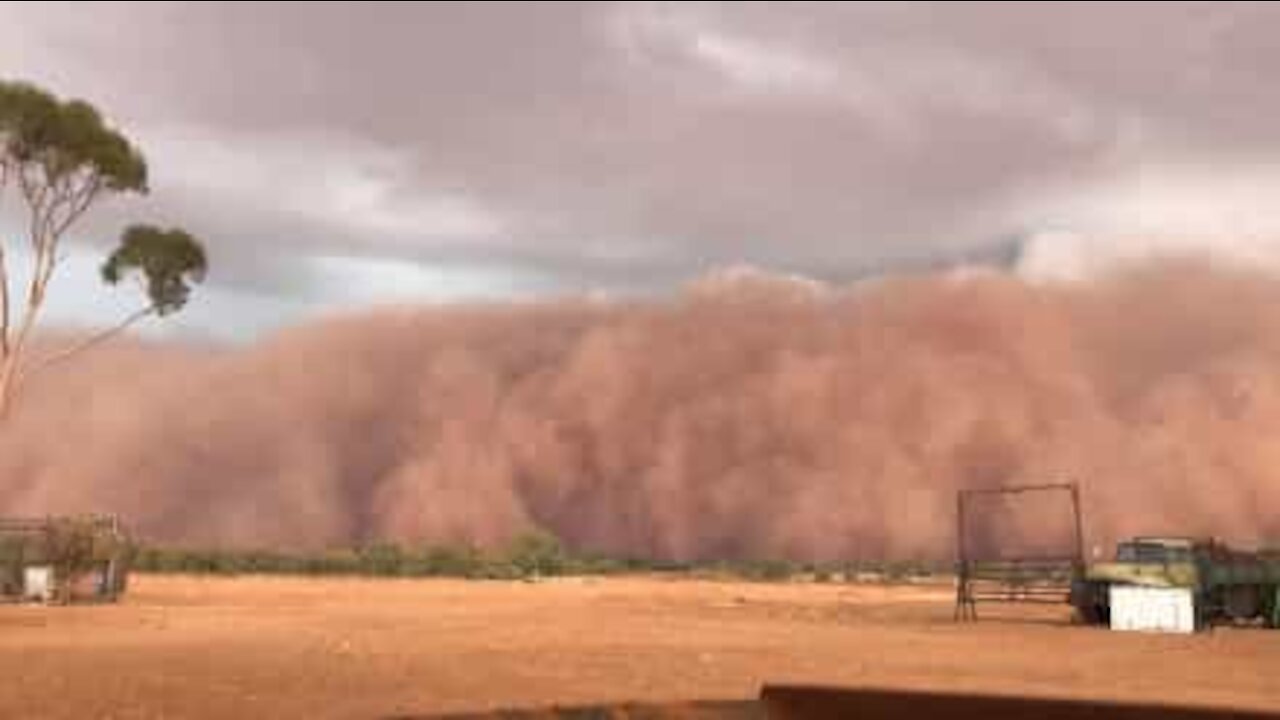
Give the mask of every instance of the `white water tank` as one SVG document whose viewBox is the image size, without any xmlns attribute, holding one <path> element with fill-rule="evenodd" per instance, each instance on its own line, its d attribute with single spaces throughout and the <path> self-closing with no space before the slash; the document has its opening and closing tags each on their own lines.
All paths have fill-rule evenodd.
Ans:
<svg viewBox="0 0 1280 720">
<path fill-rule="evenodd" d="M 52 598 L 54 589 L 54 575 L 53 568 L 49 566 L 28 566 L 24 568 L 23 585 L 23 596 L 27 599 L 47 602 Z"/>
<path fill-rule="evenodd" d="M 1110 601 L 1110 626 L 1112 630 L 1173 633 L 1193 633 L 1195 629 L 1195 617 L 1194 598 L 1190 588 L 1167 588 L 1112 585 L 1109 589 Z"/>
</svg>

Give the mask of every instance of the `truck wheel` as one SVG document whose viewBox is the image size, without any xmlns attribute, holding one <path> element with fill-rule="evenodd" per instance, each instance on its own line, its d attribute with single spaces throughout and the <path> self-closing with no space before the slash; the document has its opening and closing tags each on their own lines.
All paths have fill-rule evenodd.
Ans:
<svg viewBox="0 0 1280 720">
<path fill-rule="evenodd" d="M 1228 617 L 1237 621 L 1253 620 L 1263 614 L 1263 608 L 1260 587 L 1251 585 L 1233 585 L 1226 590 L 1224 600 L 1224 609 Z"/>
<path fill-rule="evenodd" d="M 1072 588 L 1072 603 L 1075 608 L 1077 617 L 1082 623 L 1090 625 L 1104 625 L 1109 624 L 1109 609 L 1104 601 L 1106 597 L 1106 586 L 1093 583 L 1081 583 Z"/>
<path fill-rule="evenodd" d="M 1263 620 L 1268 628 L 1280 628 L 1280 586 L 1268 586 L 1262 589 Z"/>
<path fill-rule="evenodd" d="M 1097 624 L 1105 626 L 1110 626 L 1110 618 L 1109 605 L 1099 603 L 1095 607 L 1095 611 L 1097 619 Z"/>
</svg>

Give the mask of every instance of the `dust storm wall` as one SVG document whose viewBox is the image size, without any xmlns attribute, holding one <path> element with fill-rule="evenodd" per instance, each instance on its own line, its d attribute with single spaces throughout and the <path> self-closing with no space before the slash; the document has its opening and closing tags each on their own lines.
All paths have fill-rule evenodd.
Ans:
<svg viewBox="0 0 1280 720">
<path fill-rule="evenodd" d="M 127 341 L 104 347 L 38 377 L 0 437 L 0 512 L 8 514 L 109 510 L 123 513 L 148 540 L 191 545 L 308 548 L 371 541 L 498 543 L 531 526 L 544 527 L 579 549 L 680 558 L 787 556 L 800 559 L 948 557 L 952 551 L 954 490 L 962 486 L 1067 478 L 1083 483 L 1089 541 L 1102 545 L 1131 532 L 1215 533 L 1246 543 L 1280 535 L 1280 376 L 1280 282 L 1266 277 L 1171 261 L 1072 284 L 1034 284 L 1000 273 L 883 279 L 840 290 L 756 275 L 707 279 L 664 301 L 386 309 L 299 326 L 242 349 L 196 349 Z M 1032 510 L 1000 530 L 1014 537 L 1044 537 L 1047 520 Z"/>
</svg>

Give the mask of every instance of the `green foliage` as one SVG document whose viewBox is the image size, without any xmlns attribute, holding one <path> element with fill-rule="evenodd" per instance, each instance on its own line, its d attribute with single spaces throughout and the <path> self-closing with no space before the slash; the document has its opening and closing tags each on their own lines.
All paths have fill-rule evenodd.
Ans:
<svg viewBox="0 0 1280 720">
<path fill-rule="evenodd" d="M 125 230 L 118 245 L 101 268 L 102 279 L 109 284 L 115 285 L 135 271 L 141 273 L 151 305 L 159 315 L 163 316 L 182 308 L 189 298 L 192 283 L 202 282 L 207 270 L 207 259 L 204 249 L 194 237 L 180 229 L 163 230 L 149 225 L 133 225 Z"/>
<path fill-rule="evenodd" d="M 147 192 L 147 166 L 142 154 L 121 134 L 106 124 L 97 109 L 82 100 L 62 101 L 36 86 L 22 82 L 0 81 L 0 158 L 17 168 L 42 171 L 46 183 L 51 185 L 79 175 L 85 176 L 95 185 L 114 192 Z"/>
<path fill-rule="evenodd" d="M 21 591 L 23 580 L 22 571 L 27 553 L 26 544 L 21 537 L 0 537 L 0 594 L 10 596 L 17 594 Z"/>
<path fill-rule="evenodd" d="M 507 550 L 507 562 L 523 577 L 531 577 L 561 574 L 569 564 L 565 551 L 558 538 L 546 531 L 537 530 L 518 535 Z"/>
<path fill-rule="evenodd" d="M 774 582 L 789 580 L 801 574 L 803 568 L 799 565 L 786 560 L 772 559 L 747 559 L 743 560 L 724 560 L 690 566 L 681 570 L 714 579 L 747 580 L 747 581 Z"/>
<path fill-rule="evenodd" d="M 415 574 L 427 576 L 479 577 L 485 565 L 486 560 L 482 552 L 473 546 L 467 545 L 461 547 L 447 546 L 429 546 L 421 554 L 420 572 Z"/>
<path fill-rule="evenodd" d="M 777 581 L 791 578 L 798 573 L 798 568 L 793 564 L 785 560 L 769 559 L 745 563 L 742 570 L 742 574 L 749 579 L 768 581 Z"/>
<path fill-rule="evenodd" d="M 709 576 L 715 578 L 761 582 L 779 582 L 808 577 L 816 582 L 832 582 L 837 577 L 852 578 L 859 572 L 873 572 L 890 581 L 942 571 L 920 562 L 846 565 L 802 565 L 780 559 L 725 561 L 693 563 L 636 558 L 613 558 L 601 555 L 570 552 L 553 534 L 538 529 L 515 537 L 504 549 L 487 552 L 470 545 L 430 545 L 419 548 L 410 548 L 381 542 L 352 550 L 335 550 L 313 554 L 294 554 L 264 551 L 246 551 L 138 548 L 133 557 L 132 570 L 143 572 L 216 574 L 245 574 L 252 573 L 397 577 L 451 577 L 484 580 L 516 580 L 569 575 L 660 574 Z"/>
<path fill-rule="evenodd" d="M 406 557 L 397 545 L 386 543 L 372 545 L 360 550 L 358 554 L 359 565 L 369 574 L 380 576 L 386 576 L 399 575 L 403 573 L 406 565 Z"/>
<path fill-rule="evenodd" d="M 45 539 L 45 551 L 50 561 L 55 567 L 59 577 L 70 578 L 91 568 L 99 555 L 95 551 L 95 541 L 97 533 L 91 525 L 72 519 L 53 521 Z"/>
</svg>

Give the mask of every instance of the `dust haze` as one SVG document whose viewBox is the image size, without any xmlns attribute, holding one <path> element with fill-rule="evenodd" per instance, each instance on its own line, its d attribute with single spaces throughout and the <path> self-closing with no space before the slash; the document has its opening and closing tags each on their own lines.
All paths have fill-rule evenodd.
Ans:
<svg viewBox="0 0 1280 720">
<path fill-rule="evenodd" d="M 947 558 L 953 550 L 955 488 L 1019 481 L 1076 480 L 1082 484 L 1089 543 L 1105 546 L 1123 533 L 1213 533 L 1246 544 L 1280 536 L 1280 388 L 1280 280 L 1195 262 L 1171 261 L 1141 265 L 1078 283 L 1031 283 L 1004 271 L 884 278 L 841 289 L 746 272 L 705 277 L 666 301 L 567 301 L 534 304 L 382 309 L 297 327 L 240 350 L 125 342 L 108 345 L 35 379 L 0 438 L 0 513 L 117 511 L 147 540 L 194 546 L 316 548 L 382 540 L 498 544 L 533 526 L 551 530 L 574 548 L 681 559 L 782 556 L 798 559 Z M 1024 538 L 1044 535 L 1046 510 L 1021 514 L 999 531 Z"/>
</svg>

